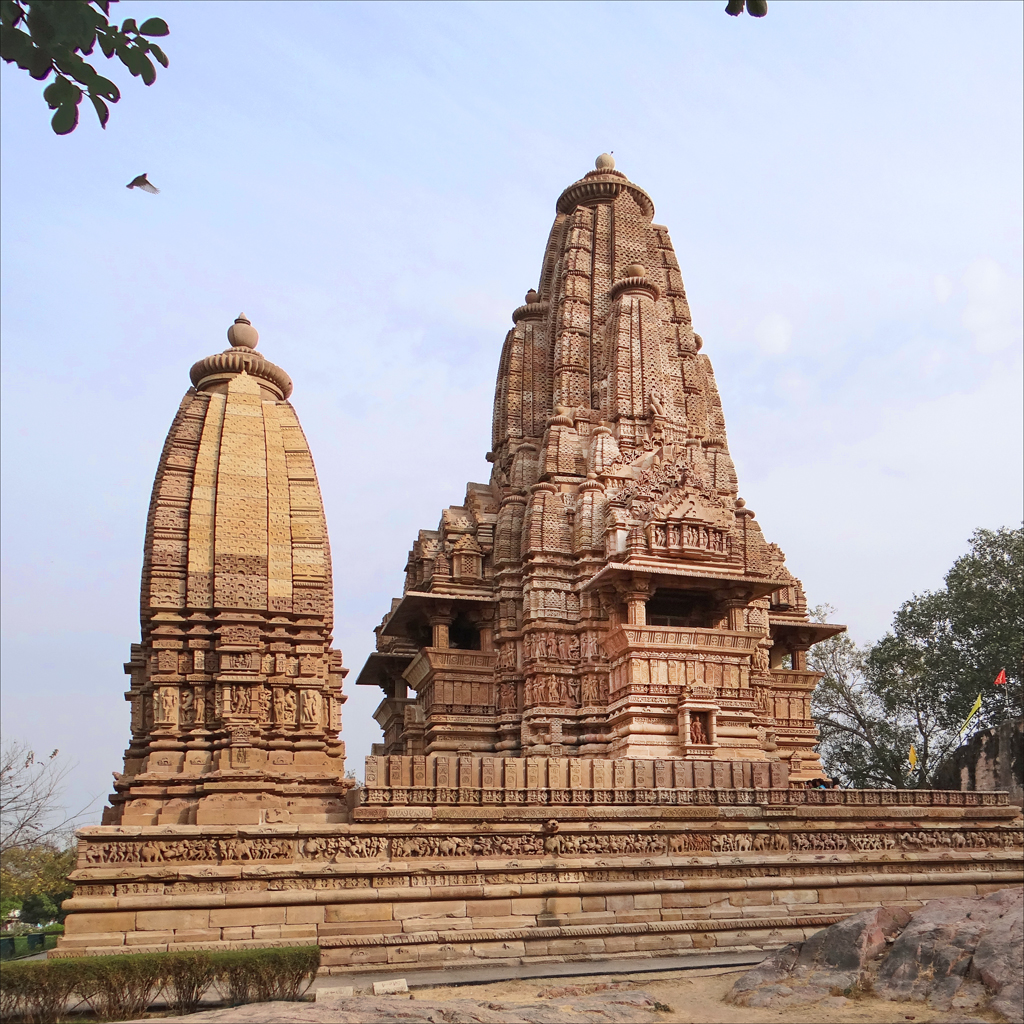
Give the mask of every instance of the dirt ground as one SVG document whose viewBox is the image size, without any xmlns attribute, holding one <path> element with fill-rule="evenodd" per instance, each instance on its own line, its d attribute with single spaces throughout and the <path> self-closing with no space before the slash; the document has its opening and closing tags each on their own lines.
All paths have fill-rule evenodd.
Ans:
<svg viewBox="0 0 1024 1024">
<path fill-rule="evenodd" d="M 939 1013 L 921 1004 L 893 1003 L 868 996 L 851 999 L 832 997 L 804 1009 L 768 1010 L 733 1006 L 722 999 L 745 968 L 729 967 L 650 974 L 622 975 L 581 979 L 537 979 L 417 989 L 407 997 L 373 997 L 359 992 L 356 1002 L 365 1012 L 370 1002 L 377 1003 L 384 1012 L 376 1020 L 431 1019 L 438 1021 L 473 1021 L 475 1007 L 488 1007 L 487 1020 L 501 1019 L 501 1010 L 507 1009 L 514 1018 L 516 1004 L 546 1004 L 545 1019 L 581 1021 L 580 1011 L 590 998 L 613 993 L 646 996 L 660 1005 L 655 1012 L 637 1009 L 628 1019 L 666 1024 L 749 1024 L 783 1021 L 787 1024 L 858 1024 L 862 1022 L 933 1024 L 1001 1023 L 1001 1016 L 983 1011 Z M 268 1003 L 205 1011 L 186 1017 L 164 1017 L 164 1021 L 213 1022 L 221 1024 L 314 1024 L 365 1019 L 351 1015 L 358 1005 L 346 1009 L 344 1001 L 333 1006 L 329 1003 Z M 592 1018 L 595 1022 L 608 1019 L 599 1013 Z M 413 1002 L 434 1004 L 430 1007 L 409 1005 Z"/>
</svg>

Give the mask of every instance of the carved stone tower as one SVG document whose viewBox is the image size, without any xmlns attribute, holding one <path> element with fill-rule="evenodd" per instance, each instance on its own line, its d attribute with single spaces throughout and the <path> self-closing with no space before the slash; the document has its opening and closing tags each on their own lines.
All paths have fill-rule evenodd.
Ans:
<svg viewBox="0 0 1024 1024">
<path fill-rule="evenodd" d="M 157 469 L 146 530 L 141 593 L 141 639 L 124 670 L 131 676 L 132 739 L 104 824 L 248 824 L 264 822 L 324 822 L 345 820 L 344 746 L 338 739 L 343 698 L 341 653 L 331 649 L 332 605 L 331 562 L 321 496 L 309 448 L 289 399 L 293 384 L 285 372 L 255 352 L 258 333 L 242 313 L 227 332 L 232 348 L 197 362 L 191 369 L 192 383 L 171 426 Z"/>
<path fill-rule="evenodd" d="M 501 354 L 494 405 L 491 481 L 469 484 L 463 505 L 444 510 L 438 529 L 421 531 L 409 555 L 405 591 L 378 628 L 378 645 L 358 681 L 382 686 L 387 696 L 376 713 L 385 735 L 377 754 L 421 755 L 454 753 L 585 758 L 782 761 L 794 780 L 821 777 L 808 704 L 819 675 L 806 669 L 806 650 L 844 627 L 809 622 L 803 590 L 739 496 L 712 366 L 695 331 L 668 229 L 653 223 L 654 203 L 603 154 L 594 169 L 560 195 L 538 285 L 515 312 Z"/>
</svg>

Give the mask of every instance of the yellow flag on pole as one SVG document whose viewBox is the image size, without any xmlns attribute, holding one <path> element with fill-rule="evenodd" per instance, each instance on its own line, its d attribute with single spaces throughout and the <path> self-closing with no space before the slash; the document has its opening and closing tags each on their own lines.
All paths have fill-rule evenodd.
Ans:
<svg viewBox="0 0 1024 1024">
<path fill-rule="evenodd" d="M 963 734 L 973 719 L 981 708 L 982 704 L 982 698 L 980 692 L 967 717 L 959 730 L 958 736 L 962 738 Z"/>
<path fill-rule="evenodd" d="M 912 770 L 917 768 L 916 767 L 918 759 L 915 747 L 912 743 L 910 746 L 908 759 Z"/>
</svg>

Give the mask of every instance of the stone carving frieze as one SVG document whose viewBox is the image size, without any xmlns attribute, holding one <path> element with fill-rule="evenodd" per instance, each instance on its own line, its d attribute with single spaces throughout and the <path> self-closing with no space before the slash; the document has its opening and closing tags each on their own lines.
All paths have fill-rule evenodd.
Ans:
<svg viewBox="0 0 1024 1024">
<path fill-rule="evenodd" d="M 1020 829 L 893 829 L 867 831 L 845 830 L 775 830 L 717 831 L 706 830 L 619 832 L 567 832 L 550 828 L 544 832 L 453 835 L 316 835 L 296 840 L 286 838 L 187 839 L 170 841 L 152 839 L 85 844 L 81 867 L 142 867 L 200 862 L 218 864 L 257 862 L 290 862 L 341 863 L 345 861 L 474 858 L 522 858 L 552 856 L 602 856 L 671 857 L 694 854 L 798 852 L 864 852 L 944 850 L 1012 850 L 1024 844 Z"/>
</svg>

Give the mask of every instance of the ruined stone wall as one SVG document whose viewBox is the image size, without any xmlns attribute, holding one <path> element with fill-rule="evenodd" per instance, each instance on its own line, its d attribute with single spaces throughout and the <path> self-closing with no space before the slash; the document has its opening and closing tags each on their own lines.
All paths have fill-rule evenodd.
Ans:
<svg viewBox="0 0 1024 1024">
<path fill-rule="evenodd" d="M 966 744 L 960 747 L 941 767 L 937 776 L 937 784 L 944 787 L 969 791 L 996 789 L 1008 791 L 1010 803 L 1024 807 L 1024 719 L 1017 719 L 978 733 Z"/>
</svg>

